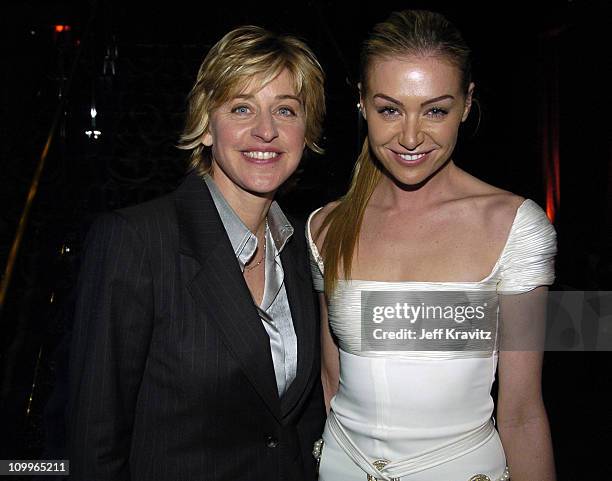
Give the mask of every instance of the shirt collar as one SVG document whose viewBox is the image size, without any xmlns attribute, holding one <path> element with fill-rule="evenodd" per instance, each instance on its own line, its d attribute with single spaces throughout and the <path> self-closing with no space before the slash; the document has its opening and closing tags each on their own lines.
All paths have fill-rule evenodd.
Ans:
<svg viewBox="0 0 612 481">
<path fill-rule="evenodd" d="M 239 217 L 225 199 L 213 180 L 211 176 L 207 174 L 204 179 L 228 236 L 235 254 L 240 263 L 242 268 L 248 263 L 256 251 L 258 242 L 256 237 L 244 224 Z M 277 203 L 273 201 L 270 207 L 267 218 L 270 232 L 276 248 L 276 256 L 281 253 L 288 240 L 294 234 L 294 229 L 286 217 Z"/>
</svg>

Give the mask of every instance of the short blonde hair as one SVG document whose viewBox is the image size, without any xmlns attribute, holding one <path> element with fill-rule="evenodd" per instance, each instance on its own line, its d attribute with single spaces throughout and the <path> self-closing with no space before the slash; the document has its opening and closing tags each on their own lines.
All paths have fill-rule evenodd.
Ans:
<svg viewBox="0 0 612 481">
<path fill-rule="evenodd" d="M 296 93 L 302 101 L 306 118 L 305 142 L 307 147 L 318 154 L 324 152 L 317 143 L 320 137 L 325 113 L 324 74 L 320 65 L 314 54 L 304 42 L 292 36 L 275 34 L 258 26 L 242 26 L 229 32 L 212 47 L 204 59 L 199 69 L 196 82 L 188 96 L 188 108 L 184 129 L 177 147 L 186 150 L 191 150 L 190 167 L 201 174 L 209 172 L 211 164 L 210 148 L 204 146 L 201 142 L 203 135 L 207 132 L 211 113 L 240 92 L 252 78 L 259 77 L 262 88 L 286 68 L 293 78 Z"/>
</svg>

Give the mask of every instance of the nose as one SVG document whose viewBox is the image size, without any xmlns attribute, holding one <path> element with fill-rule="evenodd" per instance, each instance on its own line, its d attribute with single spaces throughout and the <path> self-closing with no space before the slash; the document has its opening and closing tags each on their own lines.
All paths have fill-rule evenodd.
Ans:
<svg viewBox="0 0 612 481">
<path fill-rule="evenodd" d="M 261 112 L 256 116 L 254 125 L 251 132 L 253 136 L 267 143 L 272 141 L 278 137 L 278 131 L 272 113 L 268 112 Z"/>
<path fill-rule="evenodd" d="M 400 135 L 399 142 L 402 146 L 408 150 L 414 150 L 424 142 L 424 134 L 421 127 L 422 127 L 418 119 L 407 116 L 404 121 Z"/>
</svg>

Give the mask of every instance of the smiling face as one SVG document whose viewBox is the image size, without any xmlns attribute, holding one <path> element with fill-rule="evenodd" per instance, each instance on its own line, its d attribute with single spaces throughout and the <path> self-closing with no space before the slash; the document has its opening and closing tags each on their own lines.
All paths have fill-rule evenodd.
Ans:
<svg viewBox="0 0 612 481">
<path fill-rule="evenodd" d="M 227 196 L 238 191 L 271 198 L 284 181 L 297 169 L 305 146 L 306 119 L 301 99 L 297 95 L 292 77 L 287 70 L 283 70 L 280 74 L 262 88 L 257 88 L 261 83 L 254 79 L 236 96 L 215 109 L 211 114 L 208 130 L 202 138 L 202 143 L 212 148 L 212 164 L 211 174 L 220 190 Z"/>
<path fill-rule="evenodd" d="M 432 56 L 409 56 L 403 58 L 375 59 L 368 70 L 367 91 L 362 93 L 361 103 L 368 126 L 368 138 L 371 149 L 393 179 L 403 185 L 416 185 L 425 181 L 442 168 L 450 158 L 456 144 L 459 125 L 468 117 L 474 85 L 470 84 L 467 94 L 462 88 L 461 70 L 444 58 Z"/>
</svg>

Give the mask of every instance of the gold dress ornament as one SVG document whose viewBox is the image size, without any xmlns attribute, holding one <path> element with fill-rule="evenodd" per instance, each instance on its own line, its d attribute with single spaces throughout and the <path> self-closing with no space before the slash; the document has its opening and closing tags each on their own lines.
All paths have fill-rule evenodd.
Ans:
<svg viewBox="0 0 612 481">
<path fill-rule="evenodd" d="M 467 481 L 492 481 L 491 478 L 486 475 L 482 474 L 477 474 L 473 476 Z M 506 465 L 506 467 L 502 475 L 502 476 L 495 480 L 496 481 L 510 481 L 510 474 L 509 469 Z"/>
<path fill-rule="evenodd" d="M 379 460 L 375 460 L 372 464 L 379 470 L 382 470 L 386 465 L 390 463 L 390 461 L 385 459 L 377 459 Z M 378 478 L 376 478 L 368 474 L 367 477 L 367 481 L 378 481 Z M 391 478 L 391 481 L 400 481 L 399 478 Z"/>
</svg>

